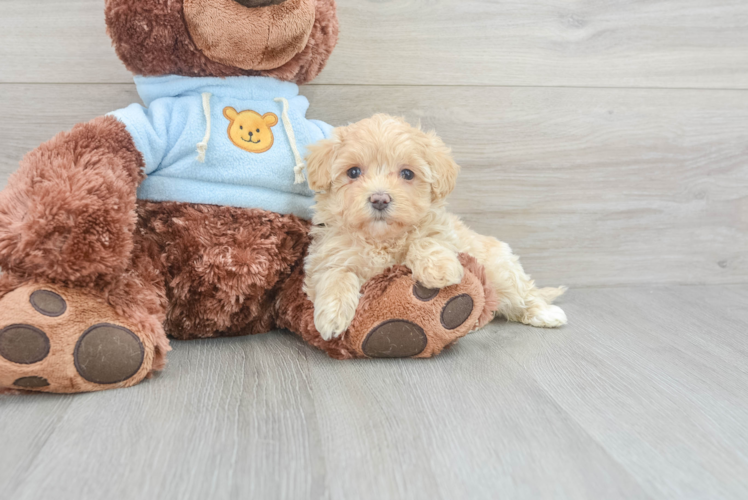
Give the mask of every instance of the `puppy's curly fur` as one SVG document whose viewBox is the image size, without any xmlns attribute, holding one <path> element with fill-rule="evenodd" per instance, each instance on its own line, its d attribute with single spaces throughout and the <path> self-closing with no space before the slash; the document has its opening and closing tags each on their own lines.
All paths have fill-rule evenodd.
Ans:
<svg viewBox="0 0 748 500">
<path fill-rule="evenodd" d="M 392 265 L 403 264 L 412 270 L 414 278 L 428 288 L 441 288 L 461 282 L 464 271 L 457 254 L 468 253 L 484 265 L 489 279 L 501 300 L 495 313 L 516 321 L 540 327 L 559 327 L 567 322 L 564 310 L 551 304 L 566 288 L 537 288 L 507 244 L 471 231 L 458 217 L 446 211 L 445 197 L 454 189 L 459 169 L 446 145 L 433 133 L 426 133 L 399 118 L 380 114 L 334 131 L 333 137 L 310 147 L 307 159 L 307 173 L 310 187 L 317 192 L 310 250 L 305 263 L 305 290 L 315 306 L 315 325 L 325 339 L 336 337 L 346 330 L 355 315 L 361 287 L 365 282 Z"/>
</svg>

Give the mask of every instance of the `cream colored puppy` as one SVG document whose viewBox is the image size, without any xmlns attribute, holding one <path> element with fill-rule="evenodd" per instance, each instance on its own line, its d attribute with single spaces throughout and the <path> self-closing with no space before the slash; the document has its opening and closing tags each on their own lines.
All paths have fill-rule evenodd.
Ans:
<svg viewBox="0 0 748 500">
<path fill-rule="evenodd" d="M 464 272 L 457 255 L 462 252 L 472 255 L 486 268 L 488 278 L 497 291 L 501 302 L 496 313 L 517 321 L 539 327 L 559 327 L 567 322 L 563 309 L 550 304 L 566 288 L 537 288 L 506 244 L 494 238 L 480 235 L 467 228 L 458 217 L 445 211 L 445 198 L 454 188 L 459 169 L 446 145 L 433 133 L 426 133 L 409 125 L 402 119 L 380 114 L 351 125 L 335 129 L 333 136 L 310 147 L 307 157 L 307 174 L 310 187 L 317 193 L 312 232 L 313 238 L 305 264 L 305 291 L 314 303 L 316 327 L 324 339 L 330 339 L 346 331 L 354 317 L 363 283 L 393 265 L 402 264 L 412 269 L 414 278 L 428 288 L 441 288 L 461 282 Z"/>
</svg>

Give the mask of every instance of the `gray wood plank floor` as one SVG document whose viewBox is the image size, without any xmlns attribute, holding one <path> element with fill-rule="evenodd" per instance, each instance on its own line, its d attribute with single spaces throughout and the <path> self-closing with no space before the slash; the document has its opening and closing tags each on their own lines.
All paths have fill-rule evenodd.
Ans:
<svg viewBox="0 0 748 500">
<path fill-rule="evenodd" d="M 361 499 L 501 498 L 505 499 L 590 498 L 744 499 L 748 492 L 748 285 L 571 290 L 562 303 L 572 319 L 568 327 L 553 332 L 498 321 L 467 337 L 445 355 L 429 360 L 394 360 L 334 361 L 284 331 L 243 338 L 175 343 L 166 372 L 132 389 L 71 396 L 43 395 L 0 397 L 0 498 L 29 499 L 163 498 L 168 499 L 288 498 Z"/>
</svg>

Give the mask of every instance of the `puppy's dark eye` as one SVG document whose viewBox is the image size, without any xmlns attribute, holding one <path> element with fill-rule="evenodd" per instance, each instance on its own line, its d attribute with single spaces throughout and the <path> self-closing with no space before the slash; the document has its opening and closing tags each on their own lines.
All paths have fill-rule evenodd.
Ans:
<svg viewBox="0 0 748 500">
<path fill-rule="evenodd" d="M 403 169 L 400 173 L 401 177 L 404 179 L 408 181 L 412 180 L 415 176 L 414 172 L 408 169 Z"/>
<path fill-rule="evenodd" d="M 256 132 L 259 133 L 260 131 L 259 127 L 257 130 L 256 128 Z"/>
<path fill-rule="evenodd" d="M 243 130 L 243 126 L 240 126 L 240 130 Z"/>
<path fill-rule="evenodd" d="M 354 168 L 350 168 L 347 172 L 348 177 L 351 179 L 355 179 L 361 176 L 361 169 L 358 167 L 352 167 Z"/>
</svg>

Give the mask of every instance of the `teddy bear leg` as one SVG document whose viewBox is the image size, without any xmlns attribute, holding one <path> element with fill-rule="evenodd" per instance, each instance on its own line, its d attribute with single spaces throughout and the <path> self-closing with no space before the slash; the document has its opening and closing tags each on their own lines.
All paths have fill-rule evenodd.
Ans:
<svg viewBox="0 0 748 500">
<path fill-rule="evenodd" d="M 162 272 L 158 267 L 158 250 L 151 242 L 142 241 L 136 233 L 133 257 L 122 275 L 102 280 L 97 285 L 85 287 L 72 284 L 60 284 L 7 273 L 0 276 L 0 392 L 35 391 L 61 393 L 86 392 L 133 386 L 164 366 L 166 353 L 171 349 L 163 327 L 166 305 Z"/>
<path fill-rule="evenodd" d="M 101 117 L 62 133 L 25 156 L 18 171 L 12 175 L 0 196 L 0 266 L 4 272 L 0 279 L 0 389 L 56 392 L 81 392 L 132 385 L 162 365 L 168 343 L 162 328 L 164 304 L 158 285 L 158 273 L 150 272 L 149 260 L 136 248 L 134 238 L 136 222 L 135 201 L 137 187 L 142 178 L 143 161 L 124 125 L 112 117 Z"/>
<path fill-rule="evenodd" d="M 143 277 L 129 272 L 102 289 L 74 287 L 42 282 L 21 280 L 10 274 L 3 275 L 0 280 L 0 392 L 31 391 L 62 393 L 89 392 L 135 385 L 155 371 L 163 368 L 169 344 L 163 329 L 163 294 L 153 285 L 144 283 Z"/>
<path fill-rule="evenodd" d="M 489 322 L 498 306 L 496 294 L 488 284 L 483 267 L 471 256 L 461 255 L 460 259 L 466 270 L 462 283 L 438 290 L 424 288 L 413 280 L 410 270 L 402 266 L 395 266 L 365 284 L 355 318 L 349 329 L 341 337 L 326 341 L 321 338 L 314 325 L 313 305 L 302 291 L 303 273 L 299 268 L 288 281 L 280 298 L 278 325 L 300 334 L 305 341 L 325 351 L 332 357 L 340 359 L 359 358 L 394 358 L 407 357 L 422 358 L 435 356 L 462 337 Z"/>
</svg>

